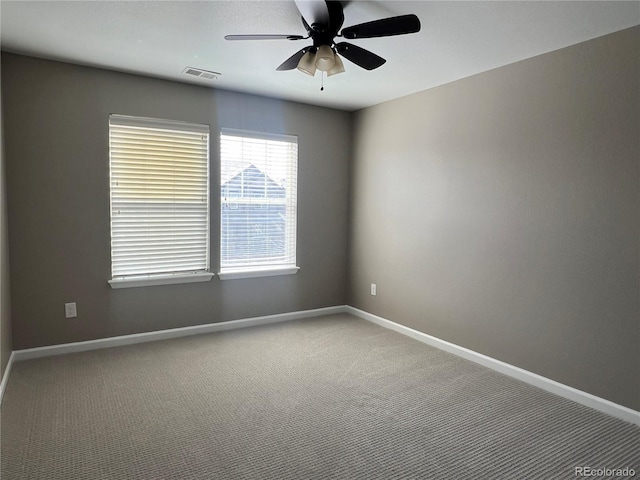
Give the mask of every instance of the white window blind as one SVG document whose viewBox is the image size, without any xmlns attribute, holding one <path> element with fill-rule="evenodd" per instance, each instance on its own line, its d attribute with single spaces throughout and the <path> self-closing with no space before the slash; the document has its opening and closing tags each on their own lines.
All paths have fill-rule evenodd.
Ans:
<svg viewBox="0 0 640 480">
<path fill-rule="evenodd" d="M 111 239 L 112 275 L 114 279 L 131 277 L 208 271 L 209 267 L 209 126 L 161 120 L 111 115 L 109 123 L 111 204 Z"/>
<path fill-rule="evenodd" d="M 221 272 L 258 267 L 279 267 L 296 266 L 297 183 L 297 137 L 286 135 L 274 135 L 228 129 L 223 129 L 220 138 L 221 160 Z"/>
</svg>

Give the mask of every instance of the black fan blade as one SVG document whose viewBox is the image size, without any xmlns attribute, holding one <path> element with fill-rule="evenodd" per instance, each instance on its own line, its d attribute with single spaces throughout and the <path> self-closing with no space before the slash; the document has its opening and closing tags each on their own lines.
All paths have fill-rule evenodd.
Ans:
<svg viewBox="0 0 640 480">
<path fill-rule="evenodd" d="M 295 3 L 301 15 L 308 25 L 317 24 L 327 26 L 329 25 L 329 10 L 325 0 L 295 0 Z"/>
<path fill-rule="evenodd" d="M 227 40 L 233 40 L 231 41 L 240 40 L 298 40 L 303 39 L 309 37 L 304 37 L 300 35 L 290 35 L 268 34 L 249 34 L 245 35 L 226 35 L 224 38 Z"/>
<path fill-rule="evenodd" d="M 291 70 L 296 68 L 299 62 L 302 57 L 311 47 L 305 47 L 293 55 L 280 65 L 276 70 L 279 71 Z"/>
<path fill-rule="evenodd" d="M 349 39 L 354 39 L 380 37 L 406 34 L 419 32 L 421 27 L 419 19 L 416 15 L 410 14 L 373 21 L 345 28 L 341 33 L 344 38 Z"/>
<path fill-rule="evenodd" d="M 352 44 L 342 42 L 335 45 L 336 51 L 347 59 L 359 66 L 367 70 L 372 70 L 379 67 L 385 63 L 385 59 L 367 50 Z"/>
</svg>

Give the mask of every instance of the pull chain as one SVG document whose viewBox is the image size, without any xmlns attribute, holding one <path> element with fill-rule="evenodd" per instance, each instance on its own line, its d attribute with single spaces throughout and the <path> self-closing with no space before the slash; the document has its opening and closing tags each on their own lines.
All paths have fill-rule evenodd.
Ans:
<svg viewBox="0 0 640 480">
<path fill-rule="evenodd" d="M 322 71 L 321 74 L 321 89 L 319 90 L 324 91 L 324 84 L 323 86 L 324 78 L 324 71 Z"/>
</svg>

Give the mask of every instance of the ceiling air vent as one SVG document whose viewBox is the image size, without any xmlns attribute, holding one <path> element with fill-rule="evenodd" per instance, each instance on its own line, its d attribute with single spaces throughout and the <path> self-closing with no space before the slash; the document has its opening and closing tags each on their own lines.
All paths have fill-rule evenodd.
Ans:
<svg viewBox="0 0 640 480">
<path fill-rule="evenodd" d="M 182 73 L 193 76 L 201 78 L 208 80 L 213 80 L 218 78 L 221 74 L 217 72 L 209 71 L 196 68 L 192 67 L 186 67 Z"/>
</svg>

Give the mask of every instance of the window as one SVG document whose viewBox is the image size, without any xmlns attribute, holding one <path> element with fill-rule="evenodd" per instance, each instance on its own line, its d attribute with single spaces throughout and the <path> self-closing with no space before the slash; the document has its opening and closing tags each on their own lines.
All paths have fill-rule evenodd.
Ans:
<svg viewBox="0 0 640 480">
<path fill-rule="evenodd" d="M 177 283 L 209 280 L 213 276 L 209 271 L 209 126 L 161 120 L 111 115 L 109 122 L 111 211 L 111 243 L 112 279 L 109 283 L 115 288 L 170 283 Z"/>
<path fill-rule="evenodd" d="M 297 136 L 275 135 L 227 129 L 223 129 L 220 136 L 221 166 L 221 224 L 220 279 L 297 273 L 296 263 L 297 176 Z"/>
</svg>

